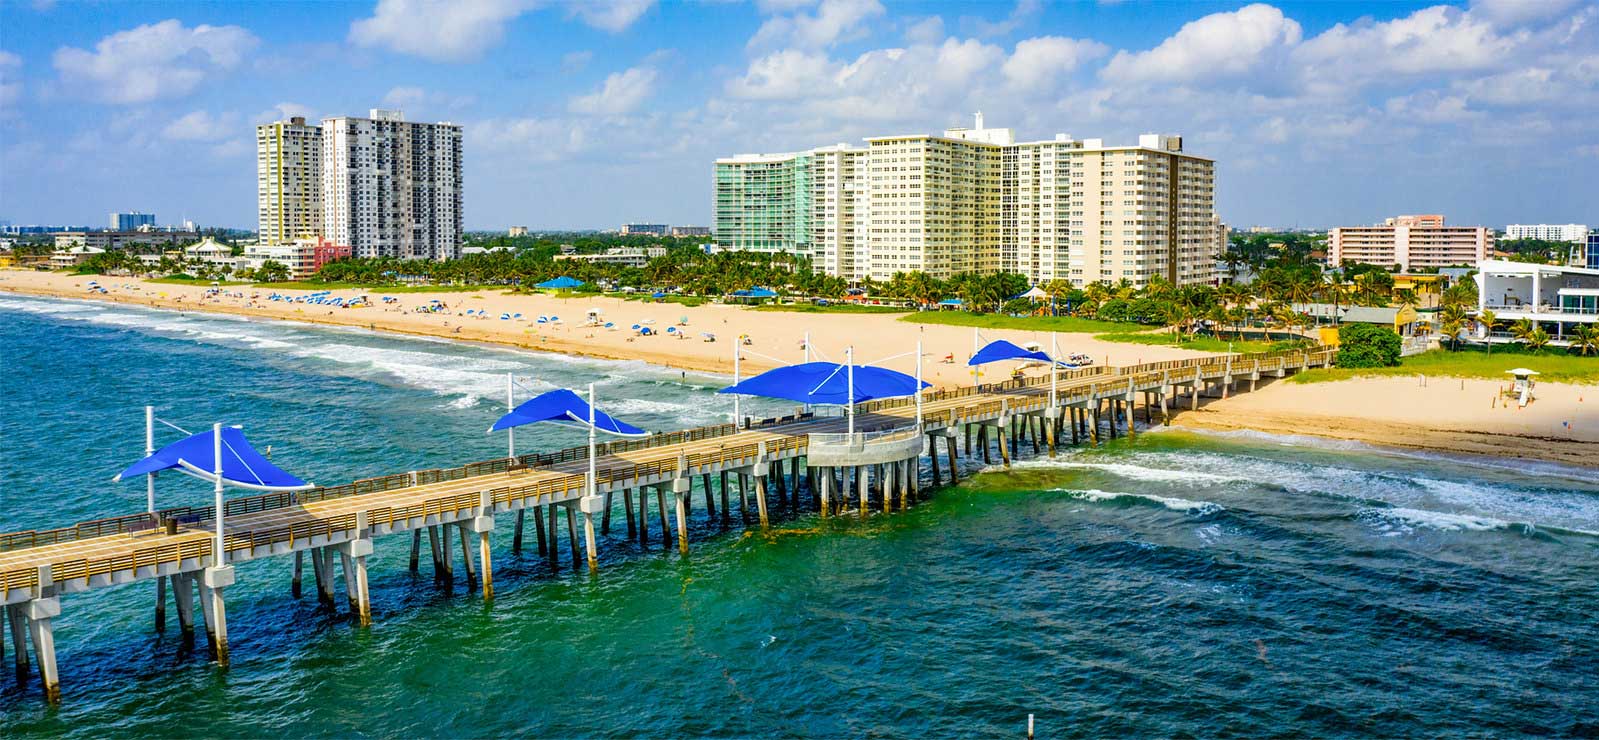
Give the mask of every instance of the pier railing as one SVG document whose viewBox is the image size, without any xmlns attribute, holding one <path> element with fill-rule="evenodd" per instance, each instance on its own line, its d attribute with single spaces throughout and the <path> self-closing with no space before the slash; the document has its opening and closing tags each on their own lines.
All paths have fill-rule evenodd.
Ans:
<svg viewBox="0 0 1599 740">
<path fill-rule="evenodd" d="M 587 460 L 587 445 L 555 451 L 481 461 L 451 468 L 414 471 L 358 480 L 346 484 L 297 492 L 273 492 L 225 501 L 228 516 L 266 511 L 296 505 L 520 470 L 546 470 L 559 465 Z M 1117 378 L 1061 390 L 1060 401 L 1066 403 L 1088 400 L 1127 385 L 1125 377 L 1132 374 L 1134 387 L 1157 382 L 1191 382 L 1171 370 L 1190 371 L 1194 377 L 1282 369 L 1295 357 L 1292 368 L 1330 360 L 1335 348 L 1320 347 L 1173 360 L 1116 368 L 1097 366 L 1060 373 L 1061 383 L 1108 376 Z M 110 535 L 150 530 L 165 519 L 191 523 L 213 518 L 214 506 L 175 506 L 161 510 L 86 521 L 64 528 L 0 533 L 0 553 Z M 658 434 L 642 439 L 609 442 L 596 447 L 600 456 L 734 435 L 741 430 L 731 423 Z M 1046 390 L 1051 381 L 1048 375 L 923 393 L 924 403 L 984 395 Z M 340 518 L 262 532 L 229 533 L 225 547 L 230 551 L 304 537 L 331 528 L 337 531 Z M 600 485 L 660 476 L 677 471 L 676 458 L 643 463 L 609 466 L 599 473 Z M 531 495 L 566 493 L 586 485 L 581 472 L 519 488 L 506 488 L 506 501 Z M 689 468 L 753 459 L 760 454 L 758 444 L 752 443 L 711 452 L 685 455 Z M 1005 402 L 996 400 L 925 415 L 924 424 L 995 414 L 1005 407 Z M 799 435 L 764 442 L 768 456 L 804 450 L 809 438 Z M 858 404 L 858 414 L 914 406 L 914 396 Z M 809 413 L 752 421 L 746 429 L 770 428 L 812 417 Z M 0 578 L 0 591 L 23 586 L 21 581 L 38 577 L 11 571 Z M 460 496 L 443 496 L 418 506 L 452 506 Z M 1047 402 L 1040 398 L 1012 403 L 1012 410 L 1026 410 Z M 135 556 L 161 558 L 160 553 L 137 550 Z M 371 510 L 368 514 L 392 516 L 394 511 Z M 90 562 L 83 567 L 98 574 L 97 566 Z"/>
</svg>

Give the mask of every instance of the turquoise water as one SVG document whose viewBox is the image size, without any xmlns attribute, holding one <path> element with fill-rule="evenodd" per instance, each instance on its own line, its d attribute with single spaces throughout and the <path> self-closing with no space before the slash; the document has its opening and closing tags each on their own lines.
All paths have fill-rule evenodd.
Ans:
<svg viewBox="0 0 1599 740">
<path fill-rule="evenodd" d="M 1595 735 L 1599 694 L 1599 487 L 1588 473 L 1549 467 L 1459 461 L 1294 440 L 1163 432 L 980 475 L 905 513 L 861 519 L 783 519 L 770 535 L 716 528 L 695 509 L 690 557 L 606 537 L 598 577 L 510 552 L 508 519 L 496 533 L 495 602 L 408 573 L 403 538 L 379 539 L 371 576 L 375 619 L 370 629 L 289 593 L 289 558 L 244 563 L 228 596 L 233 665 L 226 673 L 151 631 L 148 583 L 65 597 L 56 630 L 65 702 L 47 708 L 36 683 L 0 678 L 0 731 L 7 736 L 787 735 L 821 737 L 1020 736 L 1031 712 L 1042 735 Z M 8 394 L 0 410 L 0 530 L 41 526 L 142 509 L 144 487 L 108 479 L 142 452 L 142 405 L 191 430 L 217 419 L 238 423 L 284 467 L 322 483 L 501 455 L 505 439 L 485 434 L 511 370 L 533 391 L 596 380 L 618 415 L 654 429 L 720 422 L 728 411 L 715 378 L 650 367 L 282 324 L 0 295 L 0 344 Z M 162 479 L 162 504 L 207 500 L 203 483 Z M 579 443 L 572 431 L 548 429 L 520 436 L 525 451 Z"/>
</svg>

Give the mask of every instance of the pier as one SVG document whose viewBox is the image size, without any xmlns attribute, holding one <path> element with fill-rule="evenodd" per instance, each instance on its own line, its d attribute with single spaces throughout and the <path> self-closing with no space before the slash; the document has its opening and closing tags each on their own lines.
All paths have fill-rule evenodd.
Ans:
<svg viewBox="0 0 1599 740">
<path fill-rule="evenodd" d="M 934 487 L 959 482 L 959 459 L 1007 463 L 1025 454 L 1048 455 L 1067 444 L 1095 444 L 1133 433 L 1140 404 L 1146 425 L 1162 424 L 1179 408 L 1197 409 L 1201 398 L 1253 390 L 1259 380 L 1330 365 L 1335 349 L 1321 348 L 1211 357 L 1119 367 L 1093 367 L 1037 377 L 857 404 L 852 434 L 841 417 L 804 413 L 658 434 L 598 446 L 591 496 L 588 447 L 494 459 L 454 468 L 408 471 L 331 487 L 239 497 L 225 501 L 225 530 L 218 539 L 210 506 L 180 507 L 85 522 L 60 528 L 0 534 L 0 602 L 5 605 L 9 648 L 20 677 L 37 668 L 45 698 L 61 700 L 52 626 L 66 595 L 140 581 L 156 582 L 155 630 L 164 631 L 169 600 L 183 636 L 195 636 L 197 596 L 209 654 L 222 667 L 229 665 L 225 590 L 236 582 L 235 564 L 278 555 L 295 558 L 290 592 L 299 599 L 308 580 L 322 604 L 337 605 L 336 572 L 342 570 L 343 598 L 359 626 L 370 624 L 372 612 L 366 560 L 380 538 L 409 547 L 411 571 L 430 566 L 437 579 L 454 581 L 457 569 L 486 601 L 494 598 L 492 533 L 497 526 L 513 526 L 512 550 L 523 550 L 529 527 L 539 553 L 556 564 L 570 556 L 573 567 L 595 569 L 599 540 L 625 521 L 627 536 L 689 552 L 688 519 L 698 493 L 706 516 L 767 527 L 774 513 L 816 511 L 827 517 L 903 509 L 922 496 L 923 457 Z"/>
</svg>

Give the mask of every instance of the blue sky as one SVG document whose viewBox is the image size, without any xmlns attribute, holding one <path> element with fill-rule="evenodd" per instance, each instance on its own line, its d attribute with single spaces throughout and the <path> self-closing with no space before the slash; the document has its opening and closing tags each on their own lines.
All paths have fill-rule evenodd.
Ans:
<svg viewBox="0 0 1599 740">
<path fill-rule="evenodd" d="M 401 107 L 411 120 L 450 120 L 465 126 L 467 228 L 611 228 L 626 221 L 708 224 L 713 158 L 744 152 L 793 150 L 891 133 L 936 133 L 982 109 L 990 126 L 1011 126 L 1023 140 L 1063 133 L 1125 144 L 1142 132 L 1181 133 L 1189 150 L 1218 160 L 1218 210 L 1230 225 L 1319 226 L 1368 223 L 1396 213 L 1443 212 L 1455 223 L 1599 222 L 1599 8 L 1594 0 L 1483 0 L 1455 5 L 1389 3 L 889 2 L 885 0 L 771 0 L 715 2 L 485 0 L 344 2 L 0 2 L 0 217 L 19 223 L 102 224 L 109 210 L 153 210 L 165 223 L 187 217 L 204 224 L 255 227 L 253 125 L 286 115 L 362 115 L 371 107 Z"/>
</svg>

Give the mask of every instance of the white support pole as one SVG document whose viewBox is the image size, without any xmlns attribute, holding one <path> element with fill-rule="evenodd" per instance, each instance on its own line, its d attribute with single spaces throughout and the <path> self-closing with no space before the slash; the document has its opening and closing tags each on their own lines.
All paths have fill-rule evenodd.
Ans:
<svg viewBox="0 0 1599 740">
<path fill-rule="evenodd" d="M 596 420 L 594 383 L 590 383 L 588 389 L 589 414 L 588 453 L 587 490 L 585 495 L 592 497 L 597 495 L 596 448 L 596 430 L 595 426 Z"/>
<path fill-rule="evenodd" d="M 145 453 L 147 458 L 154 454 L 154 425 L 153 406 L 146 405 L 145 409 L 146 425 L 146 448 Z M 152 514 L 155 512 L 155 472 L 147 474 L 147 511 Z"/>
<path fill-rule="evenodd" d="M 812 361 L 811 343 L 809 330 L 804 333 L 804 360 L 807 364 Z"/>
<path fill-rule="evenodd" d="M 735 337 L 733 343 L 734 363 L 734 384 L 735 386 L 741 381 L 740 364 L 739 337 Z M 740 427 L 741 421 L 741 399 L 739 394 L 735 393 L 733 397 L 734 408 L 733 415 L 733 422 L 735 427 L 735 431 Z"/>
<path fill-rule="evenodd" d="M 226 557 L 224 549 L 224 516 L 223 477 L 221 423 L 215 423 L 213 428 L 214 442 L 214 470 L 215 480 L 214 487 L 216 534 L 215 543 L 215 554 L 213 567 L 219 567 L 226 564 Z"/>
<path fill-rule="evenodd" d="M 977 327 L 973 327 L 972 338 L 972 352 L 974 357 L 979 349 L 979 340 Z M 974 364 L 972 367 L 972 373 L 974 386 L 979 385 L 979 366 Z"/>
<path fill-rule="evenodd" d="M 847 413 L 847 431 L 852 436 L 854 432 L 854 413 L 853 372 L 853 346 L 851 345 L 846 349 L 847 367 L 847 398 L 848 402 Z"/>
<path fill-rule="evenodd" d="M 1051 333 L 1051 351 L 1050 355 L 1051 363 L 1051 377 L 1050 400 L 1049 405 L 1052 410 L 1058 406 L 1058 376 L 1059 370 L 1057 334 L 1054 332 Z"/>
<path fill-rule="evenodd" d="M 506 393 L 507 413 L 513 410 L 515 405 L 513 387 L 514 381 L 512 372 L 507 372 Z M 507 428 L 508 438 L 508 457 L 512 458 L 516 458 L 516 451 L 514 433 L 514 427 Z"/>
<path fill-rule="evenodd" d="M 918 338 L 916 348 L 914 376 L 915 380 L 914 389 L 915 396 L 916 426 L 919 433 L 923 423 L 922 370 L 922 340 Z"/>
</svg>

